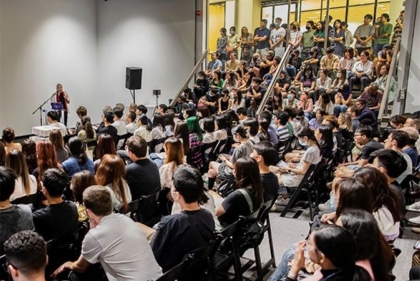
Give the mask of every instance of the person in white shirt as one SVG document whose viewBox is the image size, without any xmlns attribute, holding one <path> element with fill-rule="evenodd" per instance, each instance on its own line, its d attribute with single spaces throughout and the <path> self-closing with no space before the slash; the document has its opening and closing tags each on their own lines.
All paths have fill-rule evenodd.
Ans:
<svg viewBox="0 0 420 281">
<path fill-rule="evenodd" d="M 16 174 L 17 178 L 15 182 L 15 187 L 14 192 L 10 195 L 9 200 L 12 201 L 21 197 L 26 196 L 37 193 L 37 181 L 34 176 L 29 174 L 25 158 L 22 152 L 18 150 L 12 150 L 6 155 L 5 162 L 5 166 L 13 170 Z"/>
<path fill-rule="evenodd" d="M 138 129 L 138 126 L 135 122 L 136 118 L 136 114 L 133 112 L 128 112 L 126 115 L 126 126 L 127 133 L 134 134 L 135 130 Z"/>
<path fill-rule="evenodd" d="M 126 124 L 121 119 L 123 115 L 123 110 L 119 107 L 115 107 L 113 110 L 114 117 L 114 121 L 111 125 L 115 127 L 117 130 L 118 137 L 119 136 L 124 135 L 127 133 Z"/>
<path fill-rule="evenodd" d="M 351 92 L 353 90 L 353 86 L 356 82 L 361 84 L 361 88 L 359 89 L 365 89 L 367 85 L 371 82 L 373 69 L 373 62 L 369 60 L 369 52 L 367 51 L 362 51 L 360 55 L 360 60 L 354 64 L 352 71 L 352 74 L 349 79 L 349 87 Z"/>
<path fill-rule="evenodd" d="M 63 136 L 63 137 L 67 135 L 67 130 L 66 126 L 62 123 L 58 122 L 59 118 L 58 113 L 55 111 L 49 111 L 47 114 L 47 120 L 50 125 L 51 126 L 60 130 Z"/>
<path fill-rule="evenodd" d="M 157 263 L 151 248 L 147 240 L 145 235 L 135 222 L 125 215 L 113 213 L 111 194 L 104 186 L 90 186 L 83 193 L 83 200 L 90 223 L 90 229 L 84 239 L 81 254 L 77 261 L 71 262 L 69 261 L 60 266 L 52 275 L 55 278 L 66 269 L 75 272 L 81 273 L 85 272 L 89 265 L 100 262 L 107 276 L 108 280 L 112 281 L 117 280 L 157 280 L 161 274 L 161 269 Z"/>
<path fill-rule="evenodd" d="M 269 44 L 270 42 L 270 49 L 274 51 L 275 52 L 275 56 L 283 57 L 285 50 L 285 49 L 283 45 L 286 34 L 286 30 L 282 27 L 281 26 L 282 19 L 278 17 L 278 18 L 275 19 L 275 27 L 276 28 L 271 31 L 270 39 Z"/>
</svg>

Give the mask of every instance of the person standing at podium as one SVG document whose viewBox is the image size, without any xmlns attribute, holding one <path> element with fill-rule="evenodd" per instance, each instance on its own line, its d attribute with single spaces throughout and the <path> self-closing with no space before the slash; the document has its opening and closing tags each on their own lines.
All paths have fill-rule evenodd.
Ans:
<svg viewBox="0 0 420 281">
<path fill-rule="evenodd" d="M 62 103 L 63 107 L 64 115 L 64 125 L 67 126 L 67 122 L 69 110 L 69 106 L 68 105 L 70 102 L 69 96 L 67 92 L 63 90 L 63 88 L 62 84 L 57 84 L 56 87 L 56 91 L 53 96 L 51 100 L 51 102 L 58 102 Z M 58 117 L 58 121 L 60 121 L 62 113 L 60 112 L 62 111 L 58 111 L 59 115 Z"/>
</svg>

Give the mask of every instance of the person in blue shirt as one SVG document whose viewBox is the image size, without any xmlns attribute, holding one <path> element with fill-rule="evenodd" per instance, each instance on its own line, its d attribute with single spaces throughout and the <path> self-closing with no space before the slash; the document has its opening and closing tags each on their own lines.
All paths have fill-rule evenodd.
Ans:
<svg viewBox="0 0 420 281">
<path fill-rule="evenodd" d="M 260 54 L 262 60 L 265 60 L 267 54 L 269 50 L 270 46 L 269 42 L 271 33 L 269 29 L 265 26 L 267 26 L 267 21 L 266 19 L 262 19 L 260 23 L 260 27 L 256 32 L 254 39 L 254 40 L 257 44 L 257 47 L 256 52 Z"/>
<path fill-rule="evenodd" d="M 208 75 L 210 75 L 215 72 L 220 71 L 221 71 L 222 67 L 222 63 L 217 57 L 216 53 L 211 53 L 211 61 L 208 63 L 205 74 Z"/>
</svg>

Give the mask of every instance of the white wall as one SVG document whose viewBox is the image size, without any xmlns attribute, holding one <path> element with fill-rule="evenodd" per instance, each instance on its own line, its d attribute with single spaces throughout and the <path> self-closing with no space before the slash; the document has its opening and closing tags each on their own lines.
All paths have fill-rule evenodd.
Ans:
<svg viewBox="0 0 420 281">
<path fill-rule="evenodd" d="M 185 81 L 194 66 L 194 39 L 195 1 L 175 0 L 111 0 L 106 2 L 98 0 L 98 76 L 99 80 L 98 93 L 108 98 L 97 102 L 100 109 L 107 102 L 113 105 L 117 102 L 128 104 L 132 101 L 129 90 L 125 89 L 125 75 L 126 67 L 143 67 L 142 89 L 136 92 L 136 104 L 156 104 L 152 93 L 152 89 L 160 89 L 162 94 L 158 102 L 168 104 L 168 99 L 173 97 Z"/>
<path fill-rule="evenodd" d="M 0 0 L 0 129 L 9 126 L 13 127 L 18 135 L 30 134 L 33 126 L 39 125 L 39 115 L 31 113 L 53 93 L 56 83 L 62 83 L 70 95 L 71 100 L 68 126 L 73 126 L 77 118 L 75 111 L 78 106 L 85 105 L 93 121 L 99 121 L 103 105 L 114 106 L 116 102 L 131 103 L 130 93 L 125 87 L 125 67 L 130 66 L 143 67 L 143 83 L 142 90 L 137 91 L 136 103 L 155 104 L 152 94 L 152 89 L 160 89 L 162 93 L 159 102 L 166 103 L 181 87 L 194 65 L 194 39 L 195 1 L 171 0 L 82 0 Z"/>
<path fill-rule="evenodd" d="M 75 123 L 76 119 L 75 109 L 81 104 L 86 104 L 90 102 L 97 84 L 96 33 L 96 0 L 73 0 L 69 1 L 61 0 L 0 0 L 0 129 L 10 126 L 14 128 L 17 135 L 31 134 L 31 127 L 39 124 L 39 114 L 31 115 L 34 110 L 55 91 L 55 85 L 60 82 L 69 93 L 72 102 L 70 108 L 69 125 Z"/>
<path fill-rule="evenodd" d="M 410 9 L 414 4 L 414 11 L 405 11 L 405 15 L 410 14 L 408 25 L 404 24 L 404 28 L 406 26 L 411 27 L 407 30 L 403 30 L 404 34 L 412 40 L 412 48 L 406 51 L 407 55 L 406 56 L 410 58 L 410 64 L 408 76 L 407 93 L 405 108 L 405 112 L 414 112 L 420 110 L 420 96 L 419 92 L 420 78 L 420 58 L 418 55 L 418 51 L 420 48 L 420 35 L 418 31 L 419 27 L 418 19 L 420 18 L 420 5 L 415 3 L 410 3 Z M 407 65 L 405 64 L 400 67 L 404 67 Z M 401 88 L 405 86 L 402 84 Z M 404 22 L 406 22 L 406 16 Z M 399 71 L 404 69 L 399 69 Z"/>
</svg>

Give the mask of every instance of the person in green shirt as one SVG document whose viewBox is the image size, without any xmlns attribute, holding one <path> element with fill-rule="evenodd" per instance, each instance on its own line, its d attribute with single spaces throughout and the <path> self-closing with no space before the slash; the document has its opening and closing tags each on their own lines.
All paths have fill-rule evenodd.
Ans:
<svg viewBox="0 0 420 281">
<path fill-rule="evenodd" d="M 314 22 L 312 21 L 307 21 L 306 24 L 306 31 L 303 32 L 302 37 L 302 47 L 301 56 L 303 59 L 307 59 L 310 50 L 314 45 L 314 35 L 315 31 Z"/>
<path fill-rule="evenodd" d="M 376 23 L 375 26 L 375 40 L 373 48 L 374 54 L 376 56 L 378 55 L 379 51 L 381 51 L 385 45 L 389 44 L 389 42 L 392 32 L 393 28 L 392 24 L 389 23 L 390 19 L 388 14 L 385 13 L 381 15 L 380 19 L 380 23 Z"/>
</svg>

